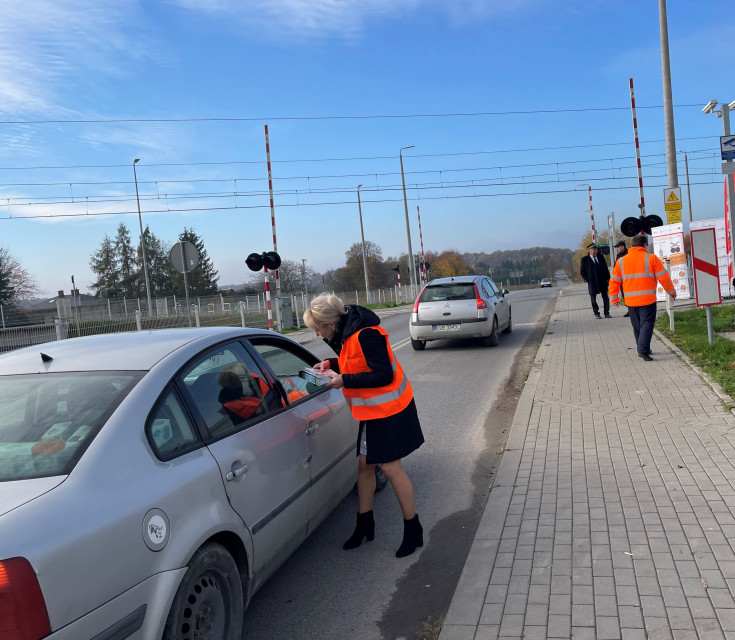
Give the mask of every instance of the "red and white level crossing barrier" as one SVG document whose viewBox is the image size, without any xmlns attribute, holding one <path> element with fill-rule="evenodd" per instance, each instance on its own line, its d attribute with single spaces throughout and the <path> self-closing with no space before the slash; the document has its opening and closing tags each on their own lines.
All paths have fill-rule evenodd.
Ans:
<svg viewBox="0 0 735 640">
<path fill-rule="evenodd" d="M 645 206 L 643 185 L 642 176 L 642 169 L 640 155 L 640 151 L 635 103 L 633 83 L 633 79 L 631 77 L 629 80 L 631 104 L 633 124 L 638 176 L 640 199 L 640 217 L 645 217 Z"/>
</svg>

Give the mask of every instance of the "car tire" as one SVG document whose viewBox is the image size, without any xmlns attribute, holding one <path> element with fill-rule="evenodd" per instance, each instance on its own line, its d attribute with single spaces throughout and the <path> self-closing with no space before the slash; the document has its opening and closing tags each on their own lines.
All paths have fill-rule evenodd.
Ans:
<svg viewBox="0 0 735 640">
<path fill-rule="evenodd" d="M 512 331 L 512 313 L 509 313 L 508 324 L 506 328 L 503 331 L 504 334 L 510 334 Z"/>
<path fill-rule="evenodd" d="M 411 345 L 413 349 L 417 351 L 424 350 L 426 346 L 426 341 L 418 340 L 411 339 Z"/>
<path fill-rule="evenodd" d="M 493 322 L 491 334 L 484 339 L 484 345 L 490 347 L 494 347 L 498 345 L 499 339 L 498 326 L 497 317 L 493 317 Z"/>
<path fill-rule="evenodd" d="M 177 591 L 167 619 L 163 635 L 163 640 L 241 640 L 244 608 L 242 584 L 237 564 L 225 548 L 215 543 L 209 543 L 198 550 L 189 562 L 187 571 Z"/>
</svg>

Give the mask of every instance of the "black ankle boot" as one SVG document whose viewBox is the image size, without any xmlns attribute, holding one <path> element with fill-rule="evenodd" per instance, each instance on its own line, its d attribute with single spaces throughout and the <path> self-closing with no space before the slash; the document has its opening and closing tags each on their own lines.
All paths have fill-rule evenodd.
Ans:
<svg viewBox="0 0 735 640">
<path fill-rule="evenodd" d="M 366 512 L 357 514 L 356 528 L 352 535 L 343 545 L 343 550 L 348 550 L 356 548 L 360 546 L 364 537 L 371 542 L 374 538 L 374 533 L 375 525 L 373 515 L 373 510 Z"/>
<path fill-rule="evenodd" d="M 419 547 L 423 547 L 423 529 L 419 521 L 417 513 L 411 520 L 404 520 L 404 533 L 402 542 L 395 555 L 399 558 L 411 555 Z"/>
</svg>

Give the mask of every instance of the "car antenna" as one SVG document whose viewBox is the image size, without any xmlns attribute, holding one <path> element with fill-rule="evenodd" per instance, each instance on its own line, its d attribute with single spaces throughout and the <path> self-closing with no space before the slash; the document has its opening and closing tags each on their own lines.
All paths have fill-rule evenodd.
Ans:
<svg viewBox="0 0 735 640">
<path fill-rule="evenodd" d="M 42 352 L 40 353 L 43 362 L 51 362 L 53 359 L 54 358 L 50 356 Z"/>
</svg>

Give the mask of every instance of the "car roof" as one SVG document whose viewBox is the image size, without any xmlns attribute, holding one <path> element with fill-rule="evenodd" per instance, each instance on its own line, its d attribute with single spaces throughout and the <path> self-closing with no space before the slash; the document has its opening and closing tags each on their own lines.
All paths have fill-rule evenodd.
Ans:
<svg viewBox="0 0 735 640">
<path fill-rule="evenodd" d="M 434 279 L 429 282 L 427 286 L 439 286 L 455 284 L 463 284 L 474 283 L 478 279 L 485 276 L 470 275 L 465 276 L 459 276 L 440 278 Z"/>
<path fill-rule="evenodd" d="M 203 328 L 181 328 L 115 333 L 74 338 L 35 345 L 0 355 L 0 375 L 70 371 L 118 371 L 122 370 L 148 371 L 158 362 L 175 351 L 188 345 L 192 345 L 192 354 L 208 346 L 224 340 L 270 333 L 264 330 L 233 327 L 207 327 Z M 41 353 L 51 357 L 51 361 L 44 362 Z"/>
</svg>

